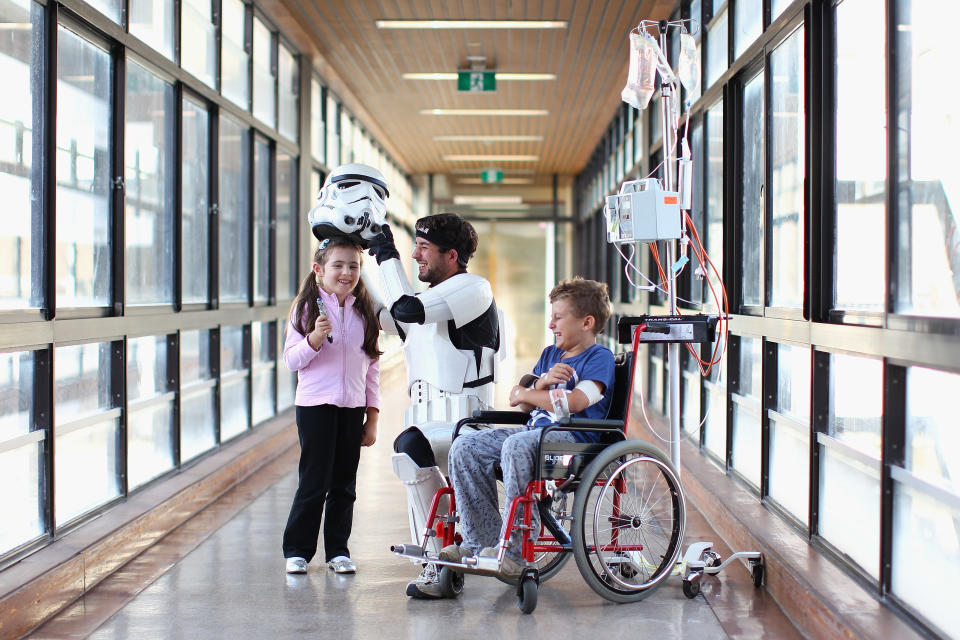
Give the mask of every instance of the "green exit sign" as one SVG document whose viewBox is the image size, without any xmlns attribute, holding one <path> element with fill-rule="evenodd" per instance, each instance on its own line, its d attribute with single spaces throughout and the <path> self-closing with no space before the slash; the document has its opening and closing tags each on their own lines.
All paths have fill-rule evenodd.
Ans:
<svg viewBox="0 0 960 640">
<path fill-rule="evenodd" d="M 487 92 L 496 90 L 496 79 L 494 71 L 458 71 L 458 91 L 473 92 Z"/>
<path fill-rule="evenodd" d="M 488 169 L 482 171 L 481 178 L 484 183 L 500 183 L 503 179 L 503 171 L 496 169 Z"/>
</svg>

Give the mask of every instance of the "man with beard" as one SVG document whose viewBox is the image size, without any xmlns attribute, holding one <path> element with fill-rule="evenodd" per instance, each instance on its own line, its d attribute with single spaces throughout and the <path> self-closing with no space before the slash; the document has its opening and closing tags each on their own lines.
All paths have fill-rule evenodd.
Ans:
<svg viewBox="0 0 960 640">
<path fill-rule="evenodd" d="M 385 310 L 380 314 L 381 326 L 387 331 L 397 330 L 403 341 L 411 403 L 403 418 L 405 429 L 394 442 L 393 470 L 406 486 L 411 534 L 421 544 L 430 504 L 436 490 L 446 486 L 447 456 L 455 423 L 479 410 L 491 410 L 500 341 L 500 321 L 489 281 L 465 270 L 476 250 L 479 238 L 471 224 L 455 213 L 442 213 L 418 219 L 415 226 L 416 243 L 412 256 L 418 265 L 418 279 L 430 287 L 417 295 L 408 281 L 388 224 L 369 241 L 371 255 L 376 256 L 383 282 Z M 406 595 L 417 598 L 441 598 L 438 566 L 428 562 L 416 579 L 407 585 Z M 435 553 L 439 551 L 436 539 L 428 541 Z"/>
</svg>

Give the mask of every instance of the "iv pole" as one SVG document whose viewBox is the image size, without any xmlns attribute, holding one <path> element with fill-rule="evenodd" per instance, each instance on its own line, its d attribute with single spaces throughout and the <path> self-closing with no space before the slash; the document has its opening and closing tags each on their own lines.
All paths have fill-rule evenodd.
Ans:
<svg viewBox="0 0 960 640">
<path fill-rule="evenodd" d="M 669 413 L 671 433 L 670 437 L 671 447 L 671 459 L 679 479 L 681 473 L 680 456 L 680 411 L 679 404 L 680 382 L 679 359 L 679 342 L 669 342 L 668 348 L 669 390 Z M 665 191 L 676 191 L 676 183 L 674 171 L 674 155 L 675 143 L 673 139 L 671 123 L 674 117 L 672 110 L 672 93 L 679 89 L 672 83 L 663 82 L 661 77 L 660 99 L 662 136 L 664 159 Z M 671 239 L 667 241 L 668 284 L 667 288 L 668 298 L 668 314 L 672 315 L 676 313 L 677 302 L 676 289 L 676 241 Z M 662 20 L 658 22 L 659 34 L 659 43 L 662 53 L 667 51 L 667 35 L 668 21 Z"/>
</svg>

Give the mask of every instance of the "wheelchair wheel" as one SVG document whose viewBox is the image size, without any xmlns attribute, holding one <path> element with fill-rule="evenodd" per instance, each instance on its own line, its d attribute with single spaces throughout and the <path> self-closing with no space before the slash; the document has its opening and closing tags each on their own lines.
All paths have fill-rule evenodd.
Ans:
<svg viewBox="0 0 960 640">
<path fill-rule="evenodd" d="M 680 554 L 685 522 L 685 503 L 678 478 L 667 456 L 651 444 L 634 441 L 625 441 L 610 446 L 598 455 L 585 471 L 574 504 L 575 521 L 572 533 L 574 554 L 579 570 L 586 581 L 599 595 L 613 602 L 634 602 L 647 597 L 669 577 Z"/>
<path fill-rule="evenodd" d="M 531 613 L 536 609 L 538 598 L 538 586 L 536 580 L 530 577 L 525 577 L 522 581 L 518 588 L 518 593 L 517 604 L 523 614 L 527 614 Z"/>
<path fill-rule="evenodd" d="M 555 576 L 567 562 L 570 556 L 570 552 L 540 552 L 535 555 L 534 563 L 539 572 L 539 579 L 541 583 Z M 563 530 L 570 534 L 573 520 L 572 512 L 573 496 L 567 492 L 551 501 L 548 509 L 550 513 Z M 502 513 L 505 503 L 505 491 L 502 483 L 499 479 L 497 483 L 498 493 L 498 503 Z M 518 586 L 518 580 L 497 575 L 497 579 L 511 586 Z M 541 510 L 541 520 L 544 518 Z"/>
<path fill-rule="evenodd" d="M 457 598 L 462 592 L 464 584 L 464 574 L 456 571 L 448 566 L 442 566 L 439 575 L 439 586 L 446 598 Z"/>
</svg>

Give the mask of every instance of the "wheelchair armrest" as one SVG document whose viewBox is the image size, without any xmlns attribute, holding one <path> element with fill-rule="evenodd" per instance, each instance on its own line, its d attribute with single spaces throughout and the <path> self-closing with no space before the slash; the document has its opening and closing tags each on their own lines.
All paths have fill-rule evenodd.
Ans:
<svg viewBox="0 0 960 640">
<path fill-rule="evenodd" d="M 561 418 L 556 425 L 571 428 L 567 430 L 604 431 L 617 429 L 622 431 L 625 425 L 623 420 L 598 419 L 576 418 Z"/>
<path fill-rule="evenodd" d="M 471 421 L 478 423 L 509 424 L 526 424 L 530 417 L 530 413 L 518 411 L 485 411 L 479 410 L 474 412 Z"/>
<path fill-rule="evenodd" d="M 481 424 L 513 424 L 520 425 L 525 424 L 529 418 L 530 414 L 525 412 L 515 411 L 489 411 L 477 410 L 472 416 L 458 421 L 452 436 L 451 441 L 455 440 L 459 436 L 460 432 L 463 427 Z"/>
</svg>

